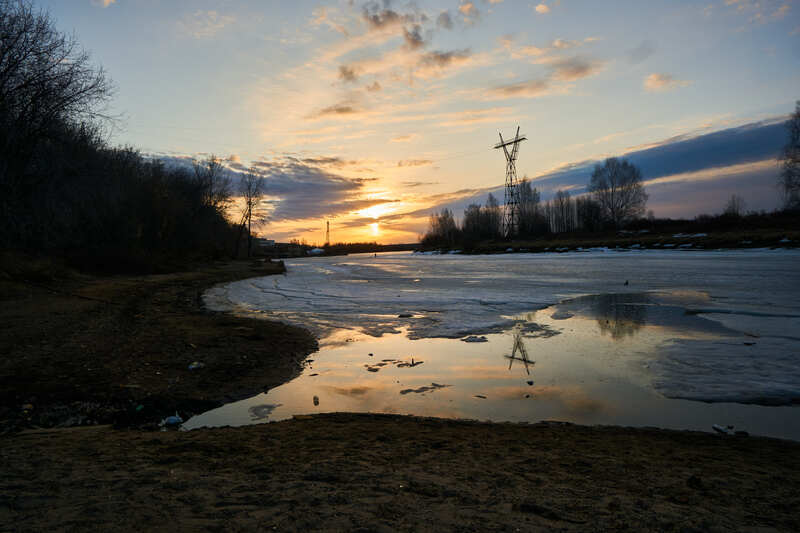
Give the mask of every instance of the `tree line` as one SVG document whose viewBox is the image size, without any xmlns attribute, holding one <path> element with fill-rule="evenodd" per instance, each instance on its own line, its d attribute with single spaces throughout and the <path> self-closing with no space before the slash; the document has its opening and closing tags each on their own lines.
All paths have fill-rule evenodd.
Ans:
<svg viewBox="0 0 800 533">
<path fill-rule="evenodd" d="M 0 248 L 32 253 L 62 256 L 79 266 L 112 271 L 160 269 L 175 260 L 218 256 L 234 253 L 245 227 L 249 228 L 254 208 L 261 193 L 260 180 L 242 179 L 246 210 L 239 224 L 231 224 L 226 216 L 236 190 L 232 177 L 219 158 L 212 156 L 189 167 L 168 167 L 130 147 L 111 147 L 104 138 L 114 119 L 107 114 L 107 105 L 114 92 L 113 83 L 74 39 L 58 31 L 49 13 L 35 9 L 29 0 L 0 0 Z"/>
<path fill-rule="evenodd" d="M 469 247 L 480 241 L 516 238 L 529 239 L 550 234 L 573 232 L 595 232 L 610 228 L 619 228 L 644 214 L 647 198 L 642 182 L 642 175 L 639 169 L 624 159 L 610 158 L 594 168 L 588 188 L 588 194 L 573 197 L 567 189 L 558 190 L 550 200 L 542 202 L 540 191 L 526 178 L 520 181 L 517 188 L 518 206 L 514 215 L 515 227 L 503 227 L 503 208 L 491 192 L 484 205 L 472 204 L 466 208 L 460 226 L 456 221 L 454 214 L 448 208 L 430 216 L 428 232 L 420 240 L 426 246 L 449 246 L 462 245 Z"/>
</svg>

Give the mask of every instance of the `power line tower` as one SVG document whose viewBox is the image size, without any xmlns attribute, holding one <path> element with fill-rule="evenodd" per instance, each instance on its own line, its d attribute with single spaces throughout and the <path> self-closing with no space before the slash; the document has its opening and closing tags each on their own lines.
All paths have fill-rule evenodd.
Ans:
<svg viewBox="0 0 800 533">
<path fill-rule="evenodd" d="M 330 243 L 330 222 L 328 221 L 326 221 L 326 233 L 325 244 L 327 247 Z"/>
<path fill-rule="evenodd" d="M 515 165 L 519 147 L 519 143 L 527 139 L 525 135 L 520 136 L 518 126 L 515 137 L 511 140 L 505 141 L 500 133 L 500 142 L 494 146 L 494 149 L 503 149 L 506 159 L 505 195 L 504 202 L 504 210 L 502 224 L 502 230 L 504 237 L 511 238 L 517 233 L 519 220 L 519 198 L 518 183 Z M 511 146 L 510 153 L 508 147 Z"/>
</svg>

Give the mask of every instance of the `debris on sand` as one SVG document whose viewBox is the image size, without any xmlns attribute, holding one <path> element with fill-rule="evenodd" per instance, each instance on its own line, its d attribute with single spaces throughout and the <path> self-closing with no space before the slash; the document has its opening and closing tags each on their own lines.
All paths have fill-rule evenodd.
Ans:
<svg viewBox="0 0 800 533">
<path fill-rule="evenodd" d="M 178 426 L 183 423 L 183 419 L 179 416 L 177 411 L 174 416 L 169 416 L 162 420 L 159 427 L 168 427 L 173 428 Z"/>
<path fill-rule="evenodd" d="M 444 388 L 450 387 L 452 385 L 444 385 L 432 382 L 430 386 L 424 386 L 414 389 L 404 389 L 400 391 L 400 395 L 405 395 L 409 393 L 413 393 L 420 394 L 427 392 L 433 391 Z"/>
</svg>

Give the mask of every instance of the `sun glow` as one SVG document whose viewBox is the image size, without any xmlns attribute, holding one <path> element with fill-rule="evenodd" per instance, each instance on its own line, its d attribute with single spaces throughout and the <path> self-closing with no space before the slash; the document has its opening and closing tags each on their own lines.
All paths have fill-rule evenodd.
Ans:
<svg viewBox="0 0 800 533">
<path fill-rule="evenodd" d="M 397 210 L 397 206 L 389 202 L 375 205 L 364 209 L 357 212 L 359 216 L 372 218 L 377 220 L 381 217 L 389 214 Z"/>
<path fill-rule="evenodd" d="M 377 222 L 369 224 L 373 236 L 378 236 L 380 233 L 379 223 Z"/>
</svg>

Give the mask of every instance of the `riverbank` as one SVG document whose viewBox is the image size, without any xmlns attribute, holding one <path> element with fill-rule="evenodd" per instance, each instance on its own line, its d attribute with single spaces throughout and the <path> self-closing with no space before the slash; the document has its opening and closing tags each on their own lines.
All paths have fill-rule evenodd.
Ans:
<svg viewBox="0 0 800 533">
<path fill-rule="evenodd" d="M 793 531 L 800 529 L 800 442 L 640 428 L 587 427 L 555 423 L 529 425 L 499 424 L 381 415 L 331 414 L 247 427 L 181 432 L 141 432 L 98 427 L 35 431 L 0 437 L 0 456 L 4 474 L 0 479 L 0 530 L 84 529 L 134 531 L 159 529 L 248 531 L 255 530 L 403 531 L 496 530 Z"/>
<path fill-rule="evenodd" d="M 0 429 L 6 431 L 29 427 L 73 426 L 102 423 L 123 426 L 151 426 L 177 411 L 184 418 L 233 400 L 253 395 L 288 381 L 298 374 L 307 355 L 317 349 L 317 342 L 306 330 L 275 322 L 243 318 L 204 310 L 201 292 L 218 283 L 285 272 L 282 262 L 229 261 L 199 266 L 192 271 L 161 275 L 96 277 L 66 271 L 44 274 L 40 270 L 6 268 L 0 279 L 0 354 Z"/>
<path fill-rule="evenodd" d="M 658 233 L 630 231 L 606 234 L 569 234 L 548 236 L 533 240 L 485 241 L 448 247 L 424 246 L 420 248 L 420 252 L 445 252 L 457 250 L 461 253 L 476 254 L 485 254 L 519 252 L 528 253 L 556 253 L 597 249 L 705 250 L 769 248 L 797 248 L 800 244 L 800 230 L 792 229 L 753 229 L 745 230 L 714 232 L 680 232 Z"/>
</svg>

